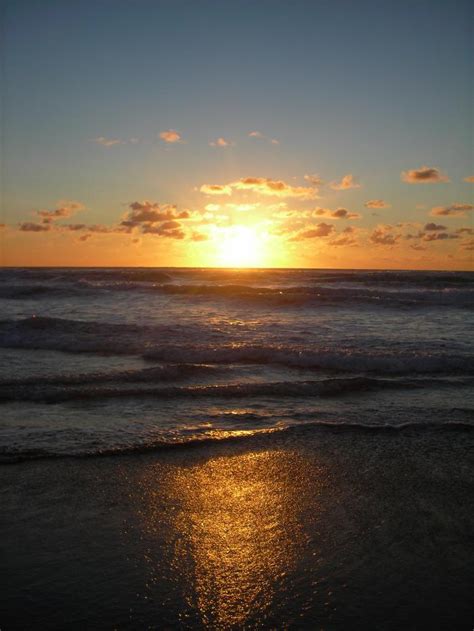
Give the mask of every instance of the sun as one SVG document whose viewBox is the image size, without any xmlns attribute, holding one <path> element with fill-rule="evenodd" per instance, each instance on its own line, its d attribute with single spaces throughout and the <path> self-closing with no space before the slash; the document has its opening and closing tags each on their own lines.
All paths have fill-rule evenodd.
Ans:
<svg viewBox="0 0 474 631">
<path fill-rule="evenodd" d="M 219 240 L 217 256 L 219 264 L 226 267 L 257 267 L 264 264 L 266 256 L 266 245 L 264 235 L 258 233 L 256 229 L 248 226 L 234 226 L 226 230 L 226 231 Z"/>
</svg>

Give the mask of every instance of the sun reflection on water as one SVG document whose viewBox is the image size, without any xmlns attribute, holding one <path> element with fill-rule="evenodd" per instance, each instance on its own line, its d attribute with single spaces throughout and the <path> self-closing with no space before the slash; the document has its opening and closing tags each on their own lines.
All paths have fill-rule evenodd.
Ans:
<svg viewBox="0 0 474 631">
<path fill-rule="evenodd" d="M 302 481 L 297 482 L 298 471 L 304 471 L 304 466 L 299 467 L 298 461 L 302 456 L 271 450 L 216 457 L 191 466 L 169 467 L 169 473 L 154 482 L 160 487 L 159 493 L 174 498 L 176 508 L 165 515 L 152 495 L 144 513 L 142 526 L 149 535 L 166 532 L 172 541 L 172 557 L 165 562 L 183 590 L 181 597 L 186 604 L 185 616 L 197 617 L 200 624 L 218 629 L 241 628 L 253 620 L 264 620 L 270 611 L 275 612 L 275 598 L 285 592 L 282 586 L 300 558 L 305 536 L 300 517 L 302 498 L 297 491 Z M 149 479 L 143 481 L 149 489 L 153 488 L 152 471 L 148 470 Z"/>
</svg>

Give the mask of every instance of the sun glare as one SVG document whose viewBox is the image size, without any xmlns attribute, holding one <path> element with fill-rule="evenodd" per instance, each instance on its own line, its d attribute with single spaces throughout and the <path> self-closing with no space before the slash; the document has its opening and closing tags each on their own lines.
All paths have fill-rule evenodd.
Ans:
<svg viewBox="0 0 474 631">
<path fill-rule="evenodd" d="M 266 246 L 264 236 L 258 233 L 255 229 L 245 226 L 235 226 L 228 229 L 222 237 L 218 247 L 218 260 L 219 264 L 227 267 L 256 267 L 265 264 L 265 252 Z"/>
</svg>

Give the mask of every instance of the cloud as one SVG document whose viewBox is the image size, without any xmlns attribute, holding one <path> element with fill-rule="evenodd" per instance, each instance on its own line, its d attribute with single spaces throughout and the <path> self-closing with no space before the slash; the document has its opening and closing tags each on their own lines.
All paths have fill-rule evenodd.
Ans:
<svg viewBox="0 0 474 631">
<path fill-rule="evenodd" d="M 432 208 L 430 215 L 434 216 L 442 216 L 465 217 L 467 212 L 474 209 L 474 205 L 471 204 L 455 203 L 449 206 L 440 206 Z"/>
<path fill-rule="evenodd" d="M 418 169 L 414 169 L 402 172 L 401 177 L 402 181 L 412 184 L 421 184 L 434 183 L 449 182 L 448 176 L 442 173 L 438 168 L 434 167 L 423 166 Z"/>
<path fill-rule="evenodd" d="M 327 218 L 338 219 L 359 219 L 361 216 L 357 213 L 350 213 L 347 209 L 343 208 L 339 208 L 332 212 L 330 209 L 318 208 L 313 211 L 315 215 L 322 216 Z"/>
<path fill-rule="evenodd" d="M 474 239 L 467 239 L 460 244 L 463 249 L 470 251 L 474 250 Z"/>
<path fill-rule="evenodd" d="M 275 138 L 270 138 L 263 134 L 262 132 L 258 131 L 251 131 L 248 133 L 248 137 L 253 138 L 264 140 L 271 143 L 271 144 L 278 145 L 281 143 Z"/>
<path fill-rule="evenodd" d="M 57 207 L 53 210 L 40 210 L 36 212 L 37 215 L 45 219 L 53 220 L 63 218 L 69 217 L 77 212 L 85 209 L 85 206 L 79 202 L 66 200 L 62 200 L 57 203 Z M 44 223 L 48 223 L 45 220 Z"/>
<path fill-rule="evenodd" d="M 447 227 L 442 225 L 433 223 L 429 223 L 425 224 L 424 229 L 426 231 L 443 231 L 447 230 Z"/>
<path fill-rule="evenodd" d="M 204 184 L 200 187 L 200 191 L 209 195 L 231 195 L 233 190 L 242 191 L 249 191 L 263 195 L 270 196 L 275 196 L 283 198 L 288 197 L 292 197 L 302 199 L 313 199 L 317 197 L 317 190 L 311 187 L 294 187 L 281 180 L 273 180 L 269 178 L 257 177 L 247 177 L 230 183 L 225 185 L 208 184 Z"/>
<path fill-rule="evenodd" d="M 62 229 L 70 231 L 79 231 L 84 230 L 87 226 L 84 224 L 68 224 L 60 227 L 62 228 Z"/>
<path fill-rule="evenodd" d="M 182 138 L 181 134 L 177 131 L 172 129 L 167 130 L 159 133 L 159 135 L 160 139 L 167 143 L 176 143 L 180 142 Z"/>
<path fill-rule="evenodd" d="M 177 219 L 185 219 L 190 217 L 189 212 L 185 210 L 178 212 L 176 206 L 172 205 L 161 205 L 155 202 L 145 200 L 141 202 L 133 202 L 129 204 L 130 211 L 126 214 L 124 219 L 120 224 L 129 227 L 143 223 L 155 223 Z"/>
<path fill-rule="evenodd" d="M 370 236 L 370 241 L 378 245 L 389 246 L 393 246 L 398 242 L 400 238 L 400 234 L 392 234 L 392 226 L 386 225 L 378 225 L 373 231 Z"/>
<path fill-rule="evenodd" d="M 231 186 L 227 185 L 204 184 L 200 187 L 199 191 L 208 195 L 231 195 L 232 193 Z"/>
<path fill-rule="evenodd" d="M 209 142 L 209 145 L 213 147 L 222 148 L 228 147 L 233 145 L 234 144 L 230 141 L 222 137 L 220 137 L 213 141 Z"/>
<path fill-rule="evenodd" d="M 329 246 L 354 246 L 358 245 L 357 239 L 355 238 L 356 230 L 352 227 L 348 227 L 343 230 L 340 234 L 329 242 Z"/>
<path fill-rule="evenodd" d="M 473 235 L 474 233 L 474 228 L 467 227 L 463 227 L 461 228 L 456 230 L 456 233 L 461 234 Z"/>
<path fill-rule="evenodd" d="M 460 235 L 445 233 L 447 232 L 434 232 L 429 234 L 425 234 L 423 237 L 423 241 L 427 241 L 428 242 L 442 240 L 454 239 L 458 239 Z"/>
<path fill-rule="evenodd" d="M 126 143 L 122 140 L 115 138 L 111 138 L 109 139 L 103 136 L 100 136 L 91 140 L 94 142 L 103 146 L 107 147 L 111 147 L 120 144 L 124 144 Z"/>
<path fill-rule="evenodd" d="M 306 187 L 292 186 L 281 180 L 274 180 L 269 178 L 257 177 L 247 177 L 231 183 L 229 186 L 236 190 L 241 190 L 250 191 L 268 196 L 289 197 L 304 199 L 315 199 L 317 196 L 317 191 L 312 187 Z"/>
<path fill-rule="evenodd" d="M 24 222 L 19 224 L 19 230 L 26 232 L 42 232 L 49 231 L 51 228 L 50 224 L 42 224 L 31 222 Z"/>
<path fill-rule="evenodd" d="M 464 178 L 464 181 L 470 183 L 474 183 L 474 175 L 470 175 L 472 176 L 468 176 Z"/>
<path fill-rule="evenodd" d="M 356 180 L 352 174 L 347 174 L 342 177 L 341 182 L 334 181 L 330 183 L 330 187 L 334 190 L 342 190 L 357 189 L 362 187 Z"/>
<path fill-rule="evenodd" d="M 142 227 L 142 234 L 150 234 L 169 238 L 181 240 L 185 238 L 185 234 L 181 227 L 181 223 L 174 221 L 168 221 L 159 225 L 147 224 Z"/>
<path fill-rule="evenodd" d="M 318 174 L 304 174 L 304 179 L 309 182 L 312 186 L 316 187 L 321 186 L 325 183 L 324 182 Z"/>
<path fill-rule="evenodd" d="M 373 209 L 384 209 L 389 208 L 392 206 L 384 201 L 385 200 L 379 199 L 374 199 L 372 200 L 368 200 L 364 205 L 365 207 Z"/>
<path fill-rule="evenodd" d="M 318 238 L 323 238 L 328 236 L 332 234 L 335 230 L 333 225 L 324 223 L 319 223 L 315 227 L 307 229 L 290 238 L 289 241 L 299 241 L 307 239 Z"/>
<path fill-rule="evenodd" d="M 193 232 L 191 236 L 191 240 L 195 242 L 200 242 L 205 241 L 209 239 L 209 236 L 206 234 L 197 232 Z"/>
</svg>

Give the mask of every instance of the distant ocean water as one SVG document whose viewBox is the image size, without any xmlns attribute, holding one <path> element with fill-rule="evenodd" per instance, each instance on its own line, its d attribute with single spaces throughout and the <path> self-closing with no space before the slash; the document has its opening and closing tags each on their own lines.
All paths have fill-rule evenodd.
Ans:
<svg viewBox="0 0 474 631">
<path fill-rule="evenodd" d="M 473 428 L 474 390 L 473 346 L 474 273 L 319 270 L 122 269 L 49 269 L 4 269 L 0 271 L 0 344 L 2 359 L 0 370 L 0 455 L 4 461 L 66 455 L 82 456 L 158 449 L 168 445 L 248 436 L 260 432 L 289 431 L 304 424 L 307 431 L 402 431 L 407 428 L 451 430 Z"/>
</svg>

